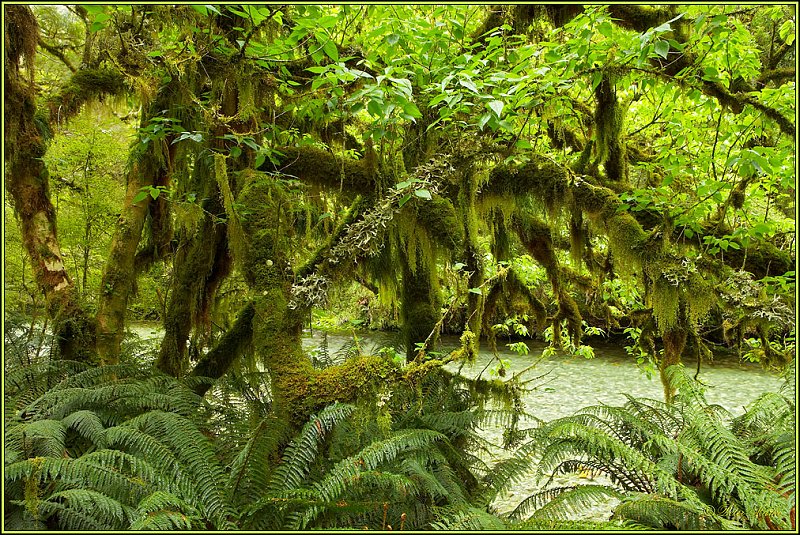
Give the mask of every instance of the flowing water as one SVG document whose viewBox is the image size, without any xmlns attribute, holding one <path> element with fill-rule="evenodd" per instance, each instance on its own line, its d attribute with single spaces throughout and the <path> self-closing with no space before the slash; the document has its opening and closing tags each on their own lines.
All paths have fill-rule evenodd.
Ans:
<svg viewBox="0 0 800 535">
<path fill-rule="evenodd" d="M 472 365 L 462 367 L 460 372 L 466 376 L 492 378 L 491 371 L 498 363 L 498 358 L 507 361 L 506 379 L 535 365 L 522 376 L 526 378 L 541 377 L 530 383 L 536 387 L 524 395 L 525 410 L 535 417 L 546 421 L 569 415 L 586 406 L 599 404 L 622 405 L 626 401 L 623 392 L 638 397 L 663 399 L 663 390 L 658 375 L 648 379 L 621 347 L 606 343 L 592 343 L 595 357 L 591 359 L 563 354 L 540 358 L 547 344 L 540 342 L 528 342 L 529 355 L 523 356 L 508 350 L 498 341 L 498 355 L 483 348 Z M 706 400 L 711 404 L 718 404 L 735 415 L 742 414 L 746 406 L 764 392 L 778 390 L 784 382 L 779 376 L 764 370 L 755 364 L 741 362 L 734 356 L 719 356 L 711 363 L 703 362 L 697 378 L 706 386 Z M 312 354 L 319 353 L 321 345 L 327 344 L 327 352 L 335 362 L 354 344 L 353 336 L 331 335 L 316 332 L 303 337 L 304 348 Z M 514 488 L 499 496 L 493 505 L 499 513 L 512 511 L 523 499 L 539 490 L 543 483 L 532 474 L 517 483 Z M 608 519 L 615 502 L 610 500 L 588 508 L 575 517 L 596 520 Z M 358 335 L 358 344 L 364 353 L 375 352 L 384 345 L 392 345 L 385 335 Z M 603 477 L 581 479 L 571 475 L 553 477 L 552 486 L 561 486 L 579 483 L 611 483 Z M 480 430 L 485 439 L 495 444 L 502 444 L 503 427 L 486 425 Z M 163 331 L 156 327 L 140 325 L 131 329 L 143 339 L 159 339 Z M 510 454 L 497 446 L 486 461 L 495 462 Z M 440 350 L 445 351 L 456 347 L 459 341 L 454 337 L 444 337 Z M 693 370 L 696 364 L 688 360 L 686 366 Z M 449 364 L 453 371 L 459 368 L 454 364 Z"/>
<path fill-rule="evenodd" d="M 523 356 L 508 350 L 498 341 L 498 356 L 483 348 L 472 365 L 460 368 L 464 376 L 492 378 L 491 371 L 498 363 L 497 357 L 507 362 L 506 379 L 535 365 L 521 377 L 526 378 L 541 377 L 529 383 L 536 388 L 524 395 L 525 410 L 537 418 L 547 421 L 572 414 L 583 407 L 596 404 L 621 405 L 626 401 L 623 392 L 636 397 L 663 399 L 663 388 L 657 374 L 649 379 L 622 347 L 605 343 L 592 343 L 595 357 L 591 359 L 562 354 L 542 359 L 541 355 L 546 346 L 545 342 L 528 342 L 529 355 Z M 736 416 L 742 414 L 745 406 L 767 391 L 777 391 L 783 383 L 781 378 L 751 363 L 742 363 L 734 356 L 720 356 L 710 363 L 703 362 L 697 377 L 706 387 L 706 400 L 711 404 L 719 404 Z M 497 499 L 493 505 L 499 513 L 512 511 L 523 499 L 540 490 L 543 483 L 531 474 Z M 613 499 L 587 508 L 574 517 L 595 520 L 608 519 L 615 504 Z M 590 476 L 585 479 L 572 475 L 557 475 L 552 482 L 552 487 L 588 483 L 611 484 L 607 478 Z M 353 336 L 327 335 L 328 354 L 335 355 L 353 344 Z M 504 428 L 497 426 L 484 426 L 480 433 L 493 444 L 501 444 Z M 380 336 L 367 336 L 358 338 L 363 351 L 375 351 L 383 345 Z M 305 348 L 312 351 L 323 343 L 323 334 L 316 333 L 303 339 Z M 490 463 L 511 454 L 498 446 L 491 453 Z M 457 338 L 444 337 L 441 350 L 448 350 L 458 346 Z M 687 361 L 686 366 L 694 370 L 697 362 Z M 454 371 L 459 367 L 450 363 L 450 368 Z"/>
</svg>

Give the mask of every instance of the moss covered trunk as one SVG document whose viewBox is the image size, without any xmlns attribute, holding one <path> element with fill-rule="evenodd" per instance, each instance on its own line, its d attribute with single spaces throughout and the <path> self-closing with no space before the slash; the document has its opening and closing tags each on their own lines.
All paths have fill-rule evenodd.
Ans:
<svg viewBox="0 0 800 535">
<path fill-rule="evenodd" d="M 141 237 L 150 196 L 136 203 L 132 202 L 143 186 L 152 181 L 152 175 L 144 171 L 139 163 L 133 165 L 128 175 L 128 181 L 124 205 L 117 223 L 109 255 L 102 278 L 97 316 L 97 349 L 102 364 L 114 364 L 119 361 L 120 345 L 124 333 L 127 304 L 135 278 L 134 259 Z"/>
<path fill-rule="evenodd" d="M 4 70 L 4 138 L 6 166 L 5 184 L 13 202 L 16 215 L 19 219 L 24 247 L 30 257 L 35 279 L 46 300 L 48 313 L 53 320 L 59 356 L 66 359 L 94 360 L 94 323 L 80 304 L 76 289 L 65 268 L 57 237 L 56 214 L 49 195 L 49 177 L 44 163 L 46 123 L 38 119 L 32 75 L 34 57 L 38 40 L 38 27 L 33 14 L 28 6 L 6 6 L 4 22 L 5 39 Z"/>
<path fill-rule="evenodd" d="M 127 307 L 137 274 L 136 265 L 136 253 L 141 241 L 146 218 L 152 199 L 150 195 L 143 196 L 139 193 L 148 186 L 168 184 L 175 148 L 167 139 L 162 141 L 152 140 L 145 144 L 139 143 L 131 153 L 127 178 L 126 197 L 115 230 L 108 258 L 104 268 L 101 284 L 97 317 L 97 348 L 102 364 L 114 364 L 119 361 L 121 341 L 124 335 Z M 144 128 L 153 116 L 158 115 L 167 105 L 163 89 L 160 98 L 156 99 L 142 118 L 141 124 Z"/>
<path fill-rule="evenodd" d="M 659 365 L 660 376 L 664 390 L 665 400 L 667 403 L 671 403 L 675 395 L 675 389 L 670 382 L 665 370 L 670 366 L 681 363 L 681 356 L 686 344 L 687 338 L 687 330 L 677 327 L 665 332 L 662 336 L 664 347 L 663 355 Z"/>
</svg>

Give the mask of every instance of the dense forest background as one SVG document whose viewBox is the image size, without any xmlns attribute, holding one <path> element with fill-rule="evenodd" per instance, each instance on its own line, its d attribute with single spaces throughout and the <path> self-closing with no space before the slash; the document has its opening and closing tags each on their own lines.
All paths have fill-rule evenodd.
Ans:
<svg viewBox="0 0 800 535">
<path fill-rule="evenodd" d="M 795 479 L 796 35 L 794 6 L 470 5 L 106 5 L 4 6 L 4 350 L 5 527 L 9 529 L 295 529 L 332 528 L 409 529 L 794 528 Z M 548 342 L 545 354 L 566 353 L 591 359 L 598 337 L 626 347 L 632 364 L 661 379 L 664 398 L 588 408 L 569 418 L 523 426 L 536 412 L 519 401 L 530 382 L 497 359 L 491 374 L 468 380 L 453 367 L 504 344 L 526 357 L 530 338 Z M 708 404 L 683 359 L 701 364 L 724 352 L 788 375 L 784 391 L 765 393 L 740 417 Z M 491 501 L 524 474 L 590 470 L 606 473 L 611 483 L 545 489 L 526 498 L 510 516 L 496 513 Z M 302 334 L 309 328 L 353 333 L 354 344 L 344 359 L 303 351 Z M 480 427 L 488 422 L 506 426 L 504 461 L 486 463 Z M 619 501 L 610 520 L 572 520 L 583 505 L 609 497 Z M 359 346 L 359 333 L 367 329 L 389 333 L 385 347 L 371 355 Z M 130 328 L 142 321 L 159 324 L 156 346 L 139 341 Z M 460 346 L 446 352 L 438 342 L 443 333 L 457 335 Z"/>
</svg>

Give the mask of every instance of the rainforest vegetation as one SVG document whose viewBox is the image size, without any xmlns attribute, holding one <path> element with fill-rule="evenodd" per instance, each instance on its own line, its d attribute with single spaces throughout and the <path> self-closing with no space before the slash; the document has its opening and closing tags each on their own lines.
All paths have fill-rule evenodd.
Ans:
<svg viewBox="0 0 800 535">
<path fill-rule="evenodd" d="M 795 529 L 796 15 L 794 5 L 101 5 L 33 6 L 4 4 L 4 528 L 45 530 L 524 529 Z M 590 358 L 599 337 L 627 348 L 631 365 L 660 381 L 658 400 L 628 396 L 620 406 L 594 405 L 546 422 L 520 400 L 532 383 L 497 360 L 490 373 L 467 378 L 458 367 L 506 345 L 534 363 L 527 341 L 547 341 L 544 354 Z M 723 353 L 786 375 L 783 389 L 763 394 L 738 416 L 708 402 L 694 371 Z M 309 354 L 302 346 L 308 329 L 350 333 L 354 344 L 338 359 L 324 346 Z M 546 482 L 510 513 L 498 512 L 493 500 L 532 473 Z M 602 483 L 548 486 L 548 476 L 590 470 L 606 476 Z M 504 458 L 488 459 L 482 425 L 504 426 Z M 614 500 L 608 519 L 586 519 L 581 508 L 601 500 Z M 390 335 L 382 349 L 368 352 L 358 339 L 366 329 Z M 157 343 L 145 343 L 130 332 L 142 320 L 159 325 Z M 443 335 L 459 340 L 455 349 L 444 350 Z"/>
</svg>

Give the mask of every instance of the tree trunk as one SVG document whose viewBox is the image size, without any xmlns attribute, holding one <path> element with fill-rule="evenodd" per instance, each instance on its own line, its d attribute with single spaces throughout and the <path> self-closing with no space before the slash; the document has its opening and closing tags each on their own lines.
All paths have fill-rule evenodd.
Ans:
<svg viewBox="0 0 800 535">
<path fill-rule="evenodd" d="M 49 177 L 42 159 L 46 150 L 42 132 L 38 128 L 36 118 L 36 105 L 32 80 L 24 80 L 21 70 L 21 61 L 24 57 L 28 73 L 32 73 L 34 55 L 38 38 L 38 28 L 32 12 L 25 6 L 7 6 L 5 19 L 6 45 L 4 83 L 4 125 L 6 170 L 5 183 L 20 222 L 24 247 L 31 259 L 36 283 L 44 295 L 49 316 L 54 320 L 53 326 L 59 358 L 86 361 L 93 360 L 94 343 L 93 324 L 79 302 L 76 289 L 65 268 L 57 237 L 56 214 L 49 195 Z"/>
<path fill-rule="evenodd" d="M 133 203 L 134 198 L 144 186 L 152 184 L 155 167 L 148 159 L 149 154 L 145 153 L 140 160 L 132 165 L 129 173 L 126 195 L 122 212 L 116 226 L 108 259 L 106 263 L 102 279 L 99 298 L 99 306 L 97 314 L 97 349 L 102 364 L 115 364 L 119 362 L 121 340 L 124 334 L 127 305 L 136 275 L 134 267 L 135 254 L 141 238 L 148 205 L 151 199 L 149 195 L 139 202 Z"/>
</svg>

